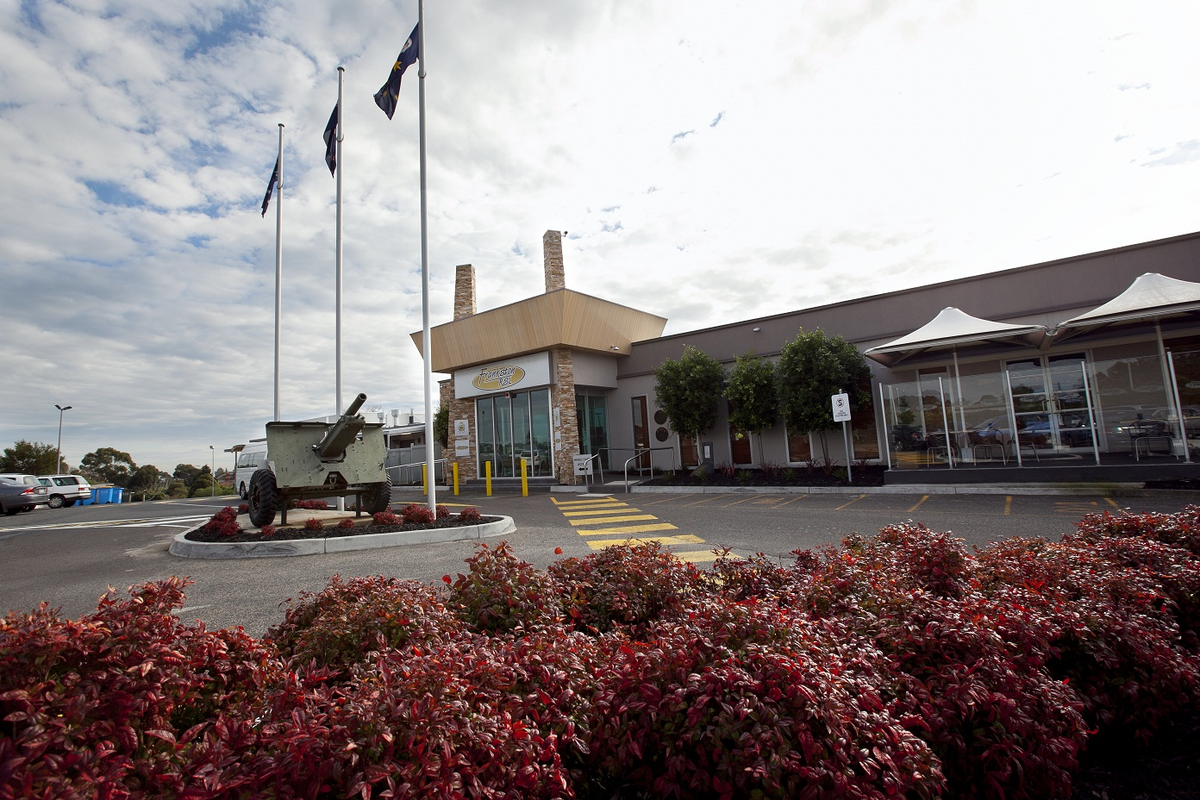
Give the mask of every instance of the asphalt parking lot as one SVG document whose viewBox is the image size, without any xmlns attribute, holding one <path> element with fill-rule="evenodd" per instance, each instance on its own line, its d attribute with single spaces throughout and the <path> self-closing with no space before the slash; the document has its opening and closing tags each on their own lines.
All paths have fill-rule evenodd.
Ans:
<svg viewBox="0 0 1200 800">
<path fill-rule="evenodd" d="M 516 555 L 541 568 L 563 557 L 582 556 L 617 542 L 654 539 L 699 567 L 712 562 L 714 548 L 728 548 L 738 556 L 761 552 L 788 563 L 791 551 L 834 544 L 850 533 L 872 534 L 886 525 L 909 521 L 955 534 L 974 547 L 1012 536 L 1060 537 L 1086 514 L 1104 511 L 1173 512 L 1200 501 L 1200 492 L 1122 495 L 1100 490 L 1060 495 L 895 493 L 857 491 L 823 494 L 728 493 L 724 494 L 651 493 L 580 494 L 538 491 L 525 498 L 515 493 L 465 493 L 457 497 L 439 490 L 437 501 L 453 507 L 475 506 L 484 514 L 512 516 L 518 530 L 507 538 Z M 287 599 L 323 588 L 331 577 L 381 574 L 430 583 L 465 570 L 463 562 L 477 548 L 474 542 L 454 542 L 305 557 L 216 561 L 177 558 L 166 552 L 172 536 L 203 521 L 235 497 L 34 511 L 0 519 L 0 610 L 30 610 L 43 600 L 72 618 L 94 609 L 97 598 L 110 586 L 122 592 L 129 585 L 180 574 L 193 580 L 182 616 L 215 627 L 240 626 L 259 636 L 281 619 Z M 395 505 L 424 500 L 419 491 L 396 490 Z"/>
</svg>

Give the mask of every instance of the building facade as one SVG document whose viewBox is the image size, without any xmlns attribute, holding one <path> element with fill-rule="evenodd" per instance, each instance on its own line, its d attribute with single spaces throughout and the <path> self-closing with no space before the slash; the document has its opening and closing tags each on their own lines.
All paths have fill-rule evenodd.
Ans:
<svg viewBox="0 0 1200 800">
<path fill-rule="evenodd" d="M 931 479 L 985 481 L 1037 475 L 1039 479 L 1132 479 L 1144 474 L 1191 474 L 1200 451 L 1200 233 L 1193 234 L 662 337 L 666 319 L 566 289 L 560 233 L 550 230 L 544 237 L 546 293 L 498 309 L 476 314 L 474 268 L 461 265 L 456 276 L 455 319 L 431 330 L 433 369 L 452 376 L 441 384 L 441 401 L 450 408 L 450 446 L 445 456 L 458 463 L 461 477 L 518 477 L 523 458 L 529 475 L 568 484 L 577 481 L 578 455 L 589 456 L 595 468 L 640 471 L 691 466 L 699 457 L 733 467 L 798 466 L 821 460 L 886 463 L 889 483 Z M 719 408 L 718 423 L 695 444 L 673 433 L 654 396 L 654 369 L 692 345 L 727 366 L 746 353 L 773 360 L 798 331 L 818 329 L 853 343 L 870 360 L 872 403 L 853 410 L 846 431 L 799 434 L 787 431 L 781 420 L 758 436 L 729 428 L 727 404 Z"/>
</svg>

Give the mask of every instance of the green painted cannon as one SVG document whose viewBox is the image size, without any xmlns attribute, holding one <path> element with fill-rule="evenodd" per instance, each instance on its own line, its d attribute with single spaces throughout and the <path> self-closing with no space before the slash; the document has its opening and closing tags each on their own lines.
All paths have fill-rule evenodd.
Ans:
<svg viewBox="0 0 1200 800">
<path fill-rule="evenodd" d="M 248 489 L 249 519 L 257 527 L 273 523 L 277 512 L 281 512 L 281 524 L 287 523 L 287 508 L 290 501 L 312 498 L 356 497 L 356 511 L 374 514 L 389 509 L 392 490 L 384 467 L 386 449 L 382 423 L 368 423 L 357 413 L 367 398 L 361 392 L 345 413 L 333 423 L 315 422 L 271 422 L 266 424 L 267 466 L 253 472 Z"/>
</svg>

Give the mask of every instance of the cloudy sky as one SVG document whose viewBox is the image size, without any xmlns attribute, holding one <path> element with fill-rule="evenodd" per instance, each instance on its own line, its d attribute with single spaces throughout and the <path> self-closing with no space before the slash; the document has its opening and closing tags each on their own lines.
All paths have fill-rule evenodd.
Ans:
<svg viewBox="0 0 1200 800">
<path fill-rule="evenodd" d="M 1200 230 L 1200 5 L 1194 2 L 783 0 L 430 1 L 426 9 L 428 224 L 433 324 L 451 318 L 454 265 L 475 264 L 481 311 L 543 291 L 541 237 L 546 229 L 565 230 L 568 287 L 667 317 L 677 332 Z M 285 158 L 281 416 L 292 420 L 332 412 L 334 405 L 335 182 L 323 162 L 322 131 L 337 97 L 337 66 L 345 67 L 343 391 L 366 392 L 372 407 L 422 410 L 422 363 L 409 335 L 421 327 L 417 70 L 407 72 L 394 120 L 372 103 L 417 15 L 416 0 L 0 0 L 0 448 L 21 439 L 56 443 L 59 405 L 66 405 L 62 451 L 71 465 L 97 447 L 114 447 L 168 471 L 179 463 L 228 465 L 223 449 L 262 434 L 273 405 L 275 214 L 259 215 L 283 122 Z"/>
</svg>

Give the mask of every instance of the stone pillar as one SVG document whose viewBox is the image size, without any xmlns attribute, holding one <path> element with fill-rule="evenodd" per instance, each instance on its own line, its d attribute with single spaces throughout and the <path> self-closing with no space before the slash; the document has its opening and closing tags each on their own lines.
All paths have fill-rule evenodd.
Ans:
<svg viewBox="0 0 1200 800">
<path fill-rule="evenodd" d="M 574 482 L 574 471 L 573 456 L 580 454 L 580 432 L 578 428 L 572 354 L 568 348 L 560 348 L 553 351 L 555 371 L 555 383 L 551 390 L 552 417 L 557 415 L 558 424 L 553 426 L 553 434 L 558 448 L 555 452 L 555 476 L 560 484 L 568 484 Z"/>
<path fill-rule="evenodd" d="M 455 283 L 454 310 L 454 320 L 459 320 L 472 316 L 476 313 L 475 268 L 470 264 L 456 266 Z"/>
<path fill-rule="evenodd" d="M 561 232 L 549 230 L 543 236 L 545 282 L 545 289 L 547 293 L 555 290 L 565 288 L 565 277 L 561 236 Z"/>
<path fill-rule="evenodd" d="M 475 427 L 474 400 L 470 398 L 455 399 L 453 379 L 439 382 L 439 392 L 440 402 L 447 405 L 449 409 L 448 420 L 448 447 L 441 455 L 451 463 L 458 463 L 460 484 L 478 477 L 476 464 L 477 438 Z M 461 438 L 455 435 L 455 420 L 465 420 L 468 424 L 469 456 L 456 456 L 455 440 Z M 452 482 L 452 477 L 448 475 L 447 480 Z"/>
</svg>

